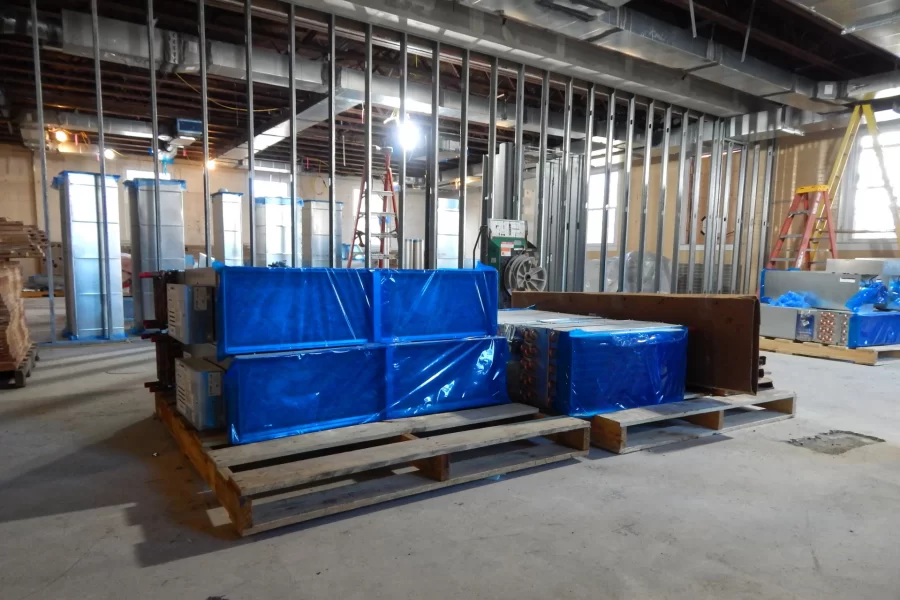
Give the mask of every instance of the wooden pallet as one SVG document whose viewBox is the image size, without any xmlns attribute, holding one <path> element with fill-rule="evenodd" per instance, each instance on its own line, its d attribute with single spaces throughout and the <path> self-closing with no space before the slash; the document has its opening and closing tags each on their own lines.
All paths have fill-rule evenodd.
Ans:
<svg viewBox="0 0 900 600">
<path fill-rule="evenodd" d="M 618 454 L 623 454 L 671 443 L 704 437 L 795 417 L 795 394 L 781 390 L 765 390 L 756 395 L 707 396 L 685 401 L 620 411 L 593 417 L 591 421 L 592 443 L 596 446 Z"/>
<path fill-rule="evenodd" d="M 586 455 L 589 448 L 589 422 L 568 417 L 543 417 L 535 407 L 513 404 L 385 421 L 317 432 L 239 446 L 223 446 L 223 437 L 197 434 L 175 410 L 171 397 L 156 393 L 156 413 L 171 432 L 181 448 L 222 504 L 240 535 L 246 535 L 498 475 Z"/>
<path fill-rule="evenodd" d="M 27 378 L 30 377 L 36 362 L 40 360 L 38 352 L 38 348 L 36 344 L 31 344 L 25 356 L 18 365 L 11 369 L 12 365 L 0 363 L 0 382 L 3 382 L 8 387 L 21 388 L 26 386 Z M 9 380 L 13 381 L 13 386 L 9 385 Z"/>
<path fill-rule="evenodd" d="M 760 337 L 760 350 L 786 354 L 851 362 L 862 365 L 877 366 L 900 359 L 900 345 L 893 345 L 875 346 L 864 348 L 852 348 L 808 342 L 803 342 L 774 338 Z"/>
</svg>

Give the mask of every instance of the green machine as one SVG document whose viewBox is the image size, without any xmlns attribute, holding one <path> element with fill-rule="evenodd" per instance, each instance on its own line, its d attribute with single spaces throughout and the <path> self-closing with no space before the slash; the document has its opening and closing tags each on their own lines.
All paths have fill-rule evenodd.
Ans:
<svg viewBox="0 0 900 600">
<path fill-rule="evenodd" d="M 499 299 L 501 308 L 509 307 L 511 303 L 511 292 L 516 291 L 544 291 L 546 287 L 546 270 L 540 265 L 536 246 L 527 241 L 527 223 L 522 220 L 488 219 L 488 241 L 487 264 L 497 269 L 499 276 Z"/>
</svg>

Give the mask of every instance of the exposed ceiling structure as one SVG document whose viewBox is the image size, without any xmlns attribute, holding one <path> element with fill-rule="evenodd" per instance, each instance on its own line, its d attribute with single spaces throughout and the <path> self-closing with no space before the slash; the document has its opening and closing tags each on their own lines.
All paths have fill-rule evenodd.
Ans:
<svg viewBox="0 0 900 600">
<path fill-rule="evenodd" d="M 297 23 L 298 151 L 303 169 L 327 171 L 328 152 L 327 105 L 327 24 L 323 10 L 338 15 L 336 106 L 339 112 L 336 169 L 339 174 L 359 174 L 364 160 L 362 99 L 365 52 L 359 20 L 376 23 L 373 68 L 374 140 L 378 145 L 394 145 L 392 119 L 399 103 L 398 29 L 410 32 L 409 103 L 413 119 L 428 127 L 432 78 L 431 39 L 442 40 L 440 116 L 442 143 L 449 151 L 458 146 L 460 94 L 460 48 L 473 49 L 470 91 L 469 158 L 476 163 L 487 150 L 489 57 L 501 57 L 498 93 L 498 142 L 514 139 L 517 62 L 526 64 L 523 125 L 525 144 L 536 144 L 540 126 L 541 68 L 552 71 L 549 132 L 552 146 L 563 132 L 564 76 L 576 77 L 573 105 L 573 138 L 583 137 L 587 84 L 594 83 L 624 92 L 716 116 L 768 113 L 780 105 L 823 114 L 841 112 L 863 94 L 900 95 L 890 29 L 900 32 L 900 21 L 888 2 L 870 2 L 885 21 L 842 36 L 840 31 L 874 15 L 855 2 L 770 0 L 739 2 L 720 0 L 466 0 L 456 3 L 425 0 L 294 0 L 300 6 Z M 89 148 L 98 128 L 81 117 L 96 115 L 88 1 L 40 0 L 38 30 L 41 38 L 44 102 L 49 126 L 74 132 L 75 141 Z M 122 121 L 106 127 L 107 143 L 120 153 L 149 154 L 149 139 L 138 132 L 150 117 L 145 1 L 100 2 L 104 116 Z M 159 116 L 164 146 L 182 159 L 199 161 L 202 153 L 178 120 L 200 120 L 196 4 L 177 0 L 156 0 Z M 242 0 L 207 0 L 210 141 L 213 157 L 246 162 L 247 121 Z M 283 2 L 259 2 L 254 11 L 254 143 L 257 161 L 289 162 L 287 52 L 288 31 Z M 0 142 L 34 144 L 39 137 L 33 118 L 35 103 L 28 0 L 8 0 L 0 14 Z M 605 142 L 606 95 L 596 96 L 594 140 L 600 148 Z M 409 175 L 421 177 L 426 163 L 412 156 Z M 638 132 L 649 117 L 641 106 L 637 116 Z M 375 168 L 382 168 L 380 155 L 374 155 Z M 624 122 L 625 104 L 616 111 Z"/>
</svg>

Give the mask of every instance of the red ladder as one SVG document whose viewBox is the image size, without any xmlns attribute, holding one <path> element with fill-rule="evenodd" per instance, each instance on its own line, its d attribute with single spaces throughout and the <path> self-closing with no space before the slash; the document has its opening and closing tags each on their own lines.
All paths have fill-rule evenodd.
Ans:
<svg viewBox="0 0 900 600">
<path fill-rule="evenodd" d="M 383 190 L 372 190 L 371 194 L 382 196 L 382 211 L 370 211 L 370 215 L 378 217 L 379 221 L 379 231 L 370 234 L 370 238 L 375 238 L 379 240 L 379 253 L 370 253 L 370 258 L 376 261 L 378 267 L 385 268 L 390 267 L 391 260 L 395 259 L 396 254 L 391 251 L 390 240 L 398 237 L 397 206 L 394 188 L 391 161 L 392 148 L 384 147 L 386 171 L 382 178 L 383 184 Z M 359 230 L 360 219 L 364 219 L 364 202 L 366 201 L 368 184 L 364 174 L 361 180 L 357 209 L 357 215 L 354 227 L 354 236 L 348 258 L 347 268 L 351 268 L 354 254 L 353 247 L 357 245 L 366 252 L 368 252 L 365 235 L 365 229 Z"/>
<path fill-rule="evenodd" d="M 810 270 L 811 265 L 826 262 L 822 260 L 810 260 L 810 252 L 830 252 L 832 258 L 838 258 L 835 232 L 828 185 L 803 186 L 797 189 L 791 205 L 767 264 L 767 268 L 777 268 L 777 263 L 787 263 L 791 269 Z M 792 256 L 781 256 L 786 240 L 799 239 L 800 243 L 796 247 L 796 254 Z M 801 215 L 805 217 L 802 233 L 791 233 L 794 218 Z M 828 248 L 821 248 L 818 243 L 825 239 L 828 243 Z M 816 248 L 810 249 L 810 242 L 815 242 Z"/>
</svg>

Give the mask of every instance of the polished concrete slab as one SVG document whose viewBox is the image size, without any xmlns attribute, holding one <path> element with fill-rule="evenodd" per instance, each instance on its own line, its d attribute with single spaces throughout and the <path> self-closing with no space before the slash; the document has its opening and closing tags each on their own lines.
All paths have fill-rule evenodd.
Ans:
<svg viewBox="0 0 900 600">
<path fill-rule="evenodd" d="M 622 456 L 593 450 L 588 458 L 353 512 L 244 539 L 235 536 L 213 498 L 152 413 L 152 402 L 142 383 L 154 377 L 152 346 L 136 342 L 46 349 L 26 389 L 0 390 L 0 599 L 137 599 L 414 598 L 520 599 L 527 598 L 896 598 L 900 587 L 897 553 L 900 542 L 900 412 L 897 408 L 900 364 L 868 367 L 790 356 L 768 355 L 775 384 L 796 390 L 800 399 L 797 419 Z M 788 442 L 833 430 L 847 431 L 885 440 L 835 454 Z"/>
</svg>

